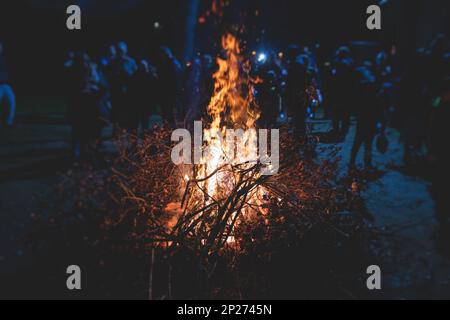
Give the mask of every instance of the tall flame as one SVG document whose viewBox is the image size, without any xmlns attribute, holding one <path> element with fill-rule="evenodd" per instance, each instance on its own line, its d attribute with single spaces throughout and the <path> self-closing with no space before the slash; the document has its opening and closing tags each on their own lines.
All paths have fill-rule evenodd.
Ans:
<svg viewBox="0 0 450 320">
<path fill-rule="evenodd" d="M 211 128 L 219 128 L 224 121 L 226 125 L 231 125 L 246 129 L 253 128 L 260 115 L 254 98 L 253 87 L 255 80 L 249 76 L 249 63 L 242 58 L 240 45 L 237 39 L 231 33 L 222 37 L 222 46 L 225 51 L 226 59 L 217 58 L 218 70 L 213 76 L 215 83 L 215 87 L 214 94 L 207 109 L 212 119 Z M 225 114 L 229 111 L 229 115 Z"/>
<path fill-rule="evenodd" d="M 218 69 L 213 76 L 215 83 L 214 92 L 207 109 L 210 120 L 210 126 L 203 131 L 203 150 L 200 162 L 193 167 L 194 174 L 192 184 L 188 174 L 184 178 L 187 188 L 182 203 L 183 210 L 191 213 L 184 216 L 188 221 L 186 232 L 193 230 L 200 232 L 201 241 L 211 244 L 219 229 L 226 233 L 221 236 L 219 242 L 236 243 L 233 232 L 235 227 L 241 223 L 243 219 L 251 219 L 256 212 L 264 213 L 263 207 L 266 190 L 254 182 L 261 177 L 258 170 L 258 140 L 256 128 L 256 122 L 260 115 L 254 96 L 254 85 L 257 81 L 250 77 L 250 64 L 242 57 L 239 43 L 234 36 L 228 34 L 222 37 L 222 46 L 224 50 L 224 58 L 217 58 Z M 182 217 L 181 224 L 185 221 Z"/>
<path fill-rule="evenodd" d="M 225 162 L 237 165 L 257 160 L 257 136 L 255 125 L 260 116 L 259 110 L 255 101 L 253 84 L 257 81 L 249 76 L 250 67 L 249 63 L 243 59 L 239 42 L 232 34 L 226 34 L 222 39 L 222 47 L 225 52 L 225 58 L 217 58 L 218 70 L 213 76 L 215 81 L 214 92 L 208 107 L 208 113 L 211 118 L 210 128 L 204 131 L 204 135 L 208 151 L 202 161 L 203 166 L 197 178 L 211 177 L 204 183 L 209 195 L 213 197 L 220 191 L 226 192 L 232 188 L 233 179 L 228 172 L 218 172 L 214 174 Z M 244 144 L 244 153 L 239 154 L 229 148 L 234 148 L 234 144 L 226 142 L 227 129 L 244 129 L 244 135 L 240 143 Z M 225 139 L 221 140 L 216 137 L 219 133 Z M 231 150 L 232 158 L 227 158 Z"/>
</svg>

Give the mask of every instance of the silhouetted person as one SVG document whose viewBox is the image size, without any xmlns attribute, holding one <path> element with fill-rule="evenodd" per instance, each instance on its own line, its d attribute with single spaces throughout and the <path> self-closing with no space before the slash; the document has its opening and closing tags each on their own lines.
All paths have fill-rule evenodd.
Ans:
<svg viewBox="0 0 450 320">
<path fill-rule="evenodd" d="M 103 89 L 103 94 L 101 98 L 100 105 L 100 114 L 106 125 L 106 123 L 112 120 L 112 109 L 113 111 L 112 102 L 112 84 L 114 81 L 114 70 L 118 57 L 116 44 L 108 46 L 106 54 L 100 58 L 98 69 L 99 76 L 100 76 Z"/>
<path fill-rule="evenodd" d="M 426 65 L 426 57 L 425 50 L 419 48 L 415 53 L 407 67 L 400 83 L 400 111 L 404 119 L 401 132 L 401 139 L 404 144 L 405 153 L 404 154 L 404 161 L 406 165 L 413 164 L 417 159 L 418 153 L 426 138 L 426 126 L 425 119 L 427 119 L 427 106 L 428 102 L 427 93 L 427 82 L 425 78 L 427 68 Z"/>
<path fill-rule="evenodd" d="M 279 75 L 281 72 L 277 61 L 278 57 L 275 52 L 271 52 L 264 60 L 260 60 L 257 64 L 256 75 L 262 82 L 255 85 L 257 103 L 261 110 L 261 114 L 258 123 L 264 128 L 270 128 L 276 125 L 278 117 L 280 113 L 280 90 L 281 88 L 279 79 Z"/>
<path fill-rule="evenodd" d="M 166 47 L 162 47 L 160 50 L 160 61 L 157 69 L 159 78 L 158 84 L 159 98 L 159 102 L 161 110 L 161 115 L 164 121 L 170 126 L 175 127 L 176 123 L 175 118 L 175 111 L 176 109 L 180 91 L 180 80 L 181 66 L 179 62 L 175 57 L 170 49 Z"/>
<path fill-rule="evenodd" d="M 202 119 L 202 117 L 207 115 L 207 108 L 214 90 L 214 80 L 212 76 L 214 67 L 214 60 L 212 56 L 206 54 L 194 60 L 186 69 L 186 77 L 184 81 L 184 97 L 187 108 L 184 120 L 184 127 L 189 130 L 193 130 L 194 122 Z"/>
<path fill-rule="evenodd" d="M 114 69 L 116 65 L 117 64 L 115 64 L 118 58 L 117 49 L 116 45 L 110 45 L 107 49 L 106 55 L 101 58 L 100 63 L 100 69 L 107 84 L 109 90 L 107 94 L 107 98 L 109 99 L 110 105 L 111 103 L 111 89 L 114 76 Z"/>
<path fill-rule="evenodd" d="M 427 55 L 426 68 L 427 94 L 430 99 L 440 95 L 443 89 L 450 67 L 446 58 L 446 37 L 442 34 L 438 34 L 431 44 Z"/>
<path fill-rule="evenodd" d="M 445 36 L 439 35 L 433 41 L 428 49 L 419 49 L 413 57 L 402 80 L 401 87 L 401 108 L 405 117 L 405 121 L 402 132 L 402 140 L 405 145 L 404 161 L 406 165 L 415 165 L 425 160 L 425 156 L 422 150 L 427 141 L 429 133 L 429 121 L 431 114 L 431 101 L 441 94 L 443 84 L 448 73 L 449 65 L 445 58 Z"/>
<path fill-rule="evenodd" d="M 333 125 L 333 131 L 339 138 L 343 140 L 349 131 L 351 112 L 353 104 L 353 93 L 355 82 L 355 63 L 351 55 L 351 50 L 347 47 L 342 47 L 338 49 L 334 63 L 332 87 L 333 86 Z"/>
<path fill-rule="evenodd" d="M 258 104 L 261 109 L 261 116 L 259 122 L 263 128 L 270 128 L 275 126 L 279 112 L 279 94 L 278 81 L 277 76 L 274 70 L 266 70 L 261 76 L 263 82 L 256 88 L 258 93 L 257 98 Z"/>
<path fill-rule="evenodd" d="M 101 78 L 95 63 L 93 63 L 87 54 L 82 53 L 77 55 L 74 59 L 73 65 L 69 67 L 68 74 L 71 77 L 70 88 L 73 101 L 69 104 L 68 119 L 72 127 L 72 146 L 73 156 L 77 159 L 84 157 L 87 153 L 94 151 L 101 136 L 101 131 L 103 123 L 100 117 L 100 108 L 99 104 L 102 96 L 102 87 Z"/>
<path fill-rule="evenodd" d="M 333 79 L 334 75 L 333 74 L 334 67 L 330 61 L 326 61 L 320 69 L 321 73 L 322 84 L 323 104 L 325 113 L 325 117 L 329 119 L 333 119 L 334 94 L 333 93 L 334 86 Z"/>
<path fill-rule="evenodd" d="M 139 62 L 137 72 L 131 77 L 130 90 L 131 101 L 129 109 L 132 119 L 131 127 L 136 130 L 140 129 L 145 130 L 149 128 L 149 119 L 151 114 L 155 107 L 157 101 L 156 99 L 157 89 L 156 85 L 157 81 L 157 73 L 155 68 L 146 60 L 143 59 Z"/>
<path fill-rule="evenodd" d="M 184 123 L 184 127 L 189 130 L 193 130 L 194 121 L 201 119 L 202 111 L 202 104 L 204 97 L 205 92 L 202 92 L 202 80 L 203 67 L 202 62 L 200 58 L 194 58 L 192 62 L 188 64 L 186 68 L 184 73 L 183 86 L 183 105 L 185 106 Z"/>
<path fill-rule="evenodd" d="M 12 88 L 9 82 L 9 75 L 5 56 L 4 52 L 4 48 L 2 42 L 0 42 L 0 128 L 3 124 L 3 122 L 9 127 L 13 126 L 15 117 L 16 105 L 15 96 Z M 5 114 L 5 117 L 2 115 Z M 6 109 L 3 108 L 6 107 Z"/>
<path fill-rule="evenodd" d="M 117 47 L 114 45 L 110 45 L 108 48 L 106 55 L 101 58 L 101 66 L 103 69 L 107 69 L 111 67 L 118 57 L 117 51 Z"/>
<path fill-rule="evenodd" d="M 288 73 L 286 83 L 286 90 L 285 94 L 287 102 L 289 114 L 292 116 L 295 136 L 299 138 L 306 136 L 306 97 L 307 75 L 307 66 L 301 56 L 296 55 L 296 46 L 291 46 L 288 51 L 289 58 L 287 71 Z"/>
<path fill-rule="evenodd" d="M 375 69 L 377 80 L 381 87 L 380 97 L 384 108 L 387 112 L 391 112 L 394 104 L 394 77 L 393 68 L 390 61 L 390 57 L 386 51 L 380 51 L 377 55 L 375 62 Z"/>
<path fill-rule="evenodd" d="M 131 102 L 130 89 L 130 83 L 133 76 L 138 68 L 135 60 L 128 55 L 128 48 L 126 42 L 119 42 L 117 45 L 117 59 L 112 60 L 110 78 L 109 80 L 111 87 L 112 113 L 114 122 L 122 129 L 132 129 L 133 125 L 133 120 L 128 109 Z"/>
<path fill-rule="evenodd" d="M 363 144 L 365 149 L 364 160 L 365 168 L 368 169 L 372 168 L 372 152 L 374 139 L 379 129 L 381 129 L 384 124 L 384 120 L 382 108 L 378 96 L 378 90 L 377 81 L 374 74 L 367 65 L 357 69 L 358 83 L 354 91 L 354 96 L 357 103 L 357 107 L 355 111 L 357 120 L 356 134 L 351 153 L 350 168 L 354 168 L 356 165 L 356 158 L 361 147 Z"/>
</svg>

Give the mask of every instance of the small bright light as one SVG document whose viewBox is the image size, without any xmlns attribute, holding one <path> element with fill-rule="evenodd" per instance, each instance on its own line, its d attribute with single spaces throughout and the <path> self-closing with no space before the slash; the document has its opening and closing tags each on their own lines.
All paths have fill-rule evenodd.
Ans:
<svg viewBox="0 0 450 320">
<path fill-rule="evenodd" d="M 160 24 L 157 20 L 155 23 L 154 21 L 154 27 L 155 29 L 159 29 L 160 28 Z"/>
<path fill-rule="evenodd" d="M 267 58 L 266 54 L 264 53 L 260 53 L 258 56 L 258 62 L 265 62 Z"/>
</svg>

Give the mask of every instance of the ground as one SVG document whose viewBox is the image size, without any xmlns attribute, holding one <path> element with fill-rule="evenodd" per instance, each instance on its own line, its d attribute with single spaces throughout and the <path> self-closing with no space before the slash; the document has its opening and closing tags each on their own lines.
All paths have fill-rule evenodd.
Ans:
<svg viewBox="0 0 450 320">
<path fill-rule="evenodd" d="M 386 257 L 386 263 L 382 265 L 382 290 L 379 297 L 400 299 L 415 298 L 450 298 L 450 256 L 443 252 L 438 245 L 439 225 L 435 217 L 435 204 L 430 193 L 430 182 L 423 178 L 407 174 L 402 168 L 402 156 L 403 152 L 398 133 L 391 128 L 388 132 L 390 144 L 388 153 L 384 155 L 376 153 L 374 160 L 376 166 L 383 172 L 378 179 L 369 182 L 366 189 L 362 193 L 366 205 L 373 217 L 373 223 L 380 231 L 380 241 Z M 56 107 L 57 103 L 35 98 L 32 103 L 23 101 L 19 103 L 17 125 L 13 128 L 0 133 L 0 279 L 13 279 L 26 273 L 29 277 L 39 277 L 33 266 L 34 256 L 23 244 L 23 236 L 28 232 L 42 194 L 48 193 L 58 180 L 59 176 L 71 167 L 69 149 L 70 128 L 65 124 L 63 109 Z M 341 164 L 340 169 L 342 176 L 346 175 L 351 145 L 354 134 L 354 126 L 344 142 L 340 146 Z M 323 131 L 329 130 L 329 123 L 325 121 L 317 121 L 316 130 Z M 0 283 L 0 297 L 7 297 L 8 293 L 2 292 Z"/>
</svg>

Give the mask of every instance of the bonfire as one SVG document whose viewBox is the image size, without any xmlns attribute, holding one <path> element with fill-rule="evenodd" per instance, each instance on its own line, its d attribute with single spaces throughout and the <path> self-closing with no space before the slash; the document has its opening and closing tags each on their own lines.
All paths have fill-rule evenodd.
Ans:
<svg viewBox="0 0 450 320">
<path fill-rule="evenodd" d="M 320 245 L 338 246 L 343 240 L 357 246 L 353 239 L 361 230 L 365 219 L 355 215 L 339 215 L 340 212 L 361 212 L 362 200 L 349 186 L 338 182 L 336 150 L 330 150 L 328 160 L 322 161 L 302 158 L 302 153 L 289 127 L 280 128 L 280 165 L 277 175 L 265 175 L 266 164 L 258 158 L 257 127 L 260 112 L 255 100 L 253 87 L 260 80 L 250 77 L 250 64 L 243 57 L 239 43 L 233 35 L 227 34 L 221 39 L 225 56 L 217 58 L 218 69 L 213 76 L 215 83 L 214 91 L 207 109 L 208 117 L 203 121 L 209 124 L 203 131 L 203 145 L 200 160 L 190 165 L 175 165 L 171 158 L 173 147 L 171 141 L 172 129 L 157 126 L 143 137 L 128 134 L 117 141 L 118 156 L 113 157 L 111 168 L 94 172 L 73 172 L 61 185 L 63 199 L 73 199 L 70 204 L 60 200 L 64 207 L 56 209 L 71 217 L 75 213 L 91 217 L 93 212 L 98 213 L 102 232 L 95 233 L 96 243 L 132 251 L 144 252 L 151 257 L 149 297 L 172 297 L 173 282 L 182 282 L 190 278 L 186 273 L 195 273 L 195 283 L 186 285 L 191 291 L 187 295 L 217 296 L 216 289 L 233 291 L 222 293 L 224 297 L 239 297 L 243 279 L 259 291 L 259 281 L 267 281 L 268 271 L 260 266 L 271 260 L 274 252 L 297 246 L 304 241 L 315 247 L 319 243 L 304 240 L 308 235 L 318 230 Z M 228 129 L 242 129 L 244 133 L 241 141 L 245 147 L 242 152 L 232 152 L 233 144 L 226 139 L 216 139 L 220 135 L 227 137 Z M 167 278 L 167 289 L 155 289 L 154 278 Z M 242 265 L 241 257 L 259 267 L 248 272 Z M 227 281 L 231 275 L 234 281 Z"/>
<path fill-rule="evenodd" d="M 213 76 L 215 83 L 214 92 L 207 109 L 209 127 L 204 130 L 201 158 L 198 164 L 176 166 L 171 160 L 170 130 L 166 128 L 156 128 L 140 143 L 140 147 L 134 151 L 129 148 L 131 136 L 123 145 L 119 145 L 120 155 L 113 169 L 114 173 L 109 194 L 119 205 L 118 215 L 107 219 L 112 226 L 131 218 L 135 226 L 132 234 L 156 247 L 173 248 L 187 246 L 205 257 L 220 253 L 222 249 L 242 250 L 242 240 L 257 241 L 241 232 L 251 226 L 255 227 L 261 224 L 270 229 L 274 212 L 284 207 L 286 213 L 296 208 L 299 219 L 317 221 L 324 212 L 317 212 L 315 217 L 305 210 L 314 201 L 327 208 L 328 213 L 337 209 L 336 194 L 343 192 L 340 199 L 346 201 L 346 193 L 334 187 L 336 160 L 319 163 L 302 160 L 295 139 L 287 128 L 282 130 L 281 149 L 282 164 L 277 175 L 261 174 L 267 165 L 258 160 L 258 139 L 256 127 L 260 114 L 254 95 L 254 85 L 260 80 L 250 77 L 250 64 L 242 57 L 239 43 L 234 36 L 228 34 L 222 37 L 224 56 L 217 58 L 218 69 Z M 244 133 L 240 141 L 245 147 L 239 152 L 234 152 L 235 144 L 227 140 L 228 129 L 242 129 Z"/>
</svg>

